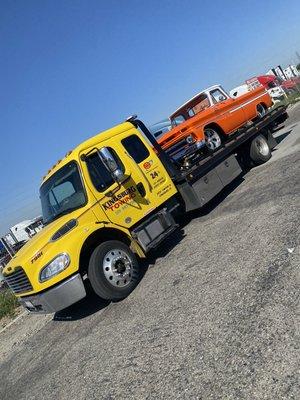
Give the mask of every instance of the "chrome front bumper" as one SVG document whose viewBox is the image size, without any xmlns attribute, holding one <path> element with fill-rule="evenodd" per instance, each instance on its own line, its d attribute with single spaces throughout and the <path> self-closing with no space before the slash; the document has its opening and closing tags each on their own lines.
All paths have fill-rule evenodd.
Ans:
<svg viewBox="0 0 300 400">
<path fill-rule="evenodd" d="M 62 283 L 40 294 L 24 297 L 19 298 L 19 302 L 28 310 L 31 312 L 45 314 L 54 313 L 63 309 L 80 300 L 86 296 L 86 291 L 80 274 L 76 274 Z"/>
</svg>

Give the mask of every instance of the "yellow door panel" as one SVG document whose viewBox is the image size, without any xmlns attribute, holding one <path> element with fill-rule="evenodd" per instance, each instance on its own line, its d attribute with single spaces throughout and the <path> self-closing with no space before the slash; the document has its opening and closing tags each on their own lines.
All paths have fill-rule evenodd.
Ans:
<svg viewBox="0 0 300 400">
<path fill-rule="evenodd" d="M 83 162 L 83 166 L 86 170 L 87 183 L 95 198 L 98 203 L 99 208 L 95 207 L 99 220 L 104 218 L 103 213 L 112 224 L 119 225 L 129 228 L 135 224 L 152 211 L 158 207 L 175 194 L 177 191 L 170 177 L 154 151 L 147 141 L 141 136 L 137 130 L 133 128 L 117 135 L 111 141 L 111 139 L 100 142 L 95 148 L 84 151 L 93 161 L 92 167 L 88 162 Z M 107 147 L 117 155 L 122 166 L 124 174 L 127 178 L 123 183 L 119 184 L 109 179 L 101 165 L 101 161 L 96 152 L 103 147 Z M 100 180 L 102 179 L 107 184 L 98 184 L 97 175 Z M 101 177 L 98 176 L 99 170 Z"/>
</svg>

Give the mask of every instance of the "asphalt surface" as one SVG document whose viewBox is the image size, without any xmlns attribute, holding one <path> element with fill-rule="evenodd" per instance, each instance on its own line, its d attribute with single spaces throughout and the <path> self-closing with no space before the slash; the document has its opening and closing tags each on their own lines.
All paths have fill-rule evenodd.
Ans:
<svg viewBox="0 0 300 400">
<path fill-rule="evenodd" d="M 181 229 L 157 252 L 137 289 L 125 301 L 107 305 L 92 296 L 54 317 L 26 316 L 23 326 L 35 325 L 40 320 L 38 328 L 11 343 L 10 338 L 15 336 L 14 329 L 22 330 L 22 325 L 12 325 L 0 338 L 11 349 L 2 354 L 0 376 L 0 399 L 6 399 L 199 399 L 299 399 L 299 282 L 300 248 L 299 243 L 300 167 L 300 105 L 290 112 L 291 116 L 285 127 L 276 133 L 278 144 L 271 160 L 264 165 L 254 169 L 227 189 L 204 211 L 193 214 Z"/>
</svg>

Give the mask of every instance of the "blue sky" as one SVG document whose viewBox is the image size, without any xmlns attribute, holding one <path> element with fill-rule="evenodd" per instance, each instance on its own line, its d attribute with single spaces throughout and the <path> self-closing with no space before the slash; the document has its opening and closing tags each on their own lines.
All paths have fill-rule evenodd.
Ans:
<svg viewBox="0 0 300 400">
<path fill-rule="evenodd" d="M 295 51 L 300 51 L 300 1 L 287 1 L 190 1 L 150 1 L 38 0 L 9 1 L 1 0 L 0 5 L 0 70 L 1 90 L 0 103 L 1 153 L 0 162 L 1 174 L 0 197 L 0 234 L 17 222 L 39 214 L 38 189 L 41 178 L 48 169 L 69 150 L 83 140 L 98 132 L 122 121 L 129 115 L 136 113 L 147 123 L 152 123 L 164 118 L 185 100 L 203 88 L 216 83 L 222 83 L 228 90 L 250 76 L 263 73 L 271 67 L 279 64 L 286 65 L 296 60 Z"/>
</svg>

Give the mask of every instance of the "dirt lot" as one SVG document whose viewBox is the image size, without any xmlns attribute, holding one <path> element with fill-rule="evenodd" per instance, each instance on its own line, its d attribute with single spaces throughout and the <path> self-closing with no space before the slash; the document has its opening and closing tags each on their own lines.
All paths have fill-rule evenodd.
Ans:
<svg viewBox="0 0 300 400">
<path fill-rule="evenodd" d="M 204 212 L 194 214 L 180 231 L 153 256 L 153 261 L 139 286 L 125 301 L 113 304 L 104 304 L 93 295 L 56 316 L 35 316 L 24 314 L 18 321 L 1 332 L 0 359 L 0 399 L 25 399 L 219 399 L 299 399 L 299 282 L 300 248 L 299 244 L 300 162 L 300 105 L 290 112 L 291 116 L 285 127 L 276 133 L 279 144 L 268 163 L 251 171 L 225 191 Z"/>
</svg>

